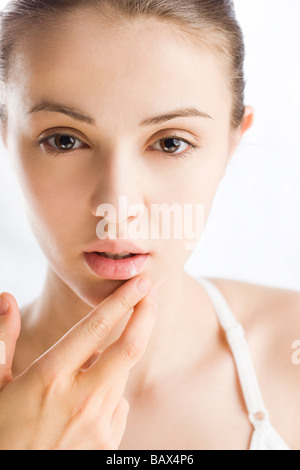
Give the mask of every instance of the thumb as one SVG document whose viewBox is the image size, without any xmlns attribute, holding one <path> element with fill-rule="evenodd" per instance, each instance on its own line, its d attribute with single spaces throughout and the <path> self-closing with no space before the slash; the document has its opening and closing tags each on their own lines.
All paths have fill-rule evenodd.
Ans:
<svg viewBox="0 0 300 470">
<path fill-rule="evenodd" d="M 17 302 L 11 294 L 5 292 L 0 295 L 0 390 L 10 381 L 12 380 L 12 366 L 15 350 L 16 342 L 20 334 L 21 318 Z"/>
</svg>

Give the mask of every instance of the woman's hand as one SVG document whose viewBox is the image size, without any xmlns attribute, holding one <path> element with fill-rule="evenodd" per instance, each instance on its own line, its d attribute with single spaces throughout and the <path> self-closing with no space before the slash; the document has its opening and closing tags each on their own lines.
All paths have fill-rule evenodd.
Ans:
<svg viewBox="0 0 300 470">
<path fill-rule="evenodd" d="M 123 396 L 130 370 L 140 358 L 145 350 L 155 321 L 157 308 L 156 301 L 151 294 L 147 295 L 151 287 L 150 280 L 146 291 L 138 291 L 138 281 L 142 278 L 133 278 L 121 286 L 67 333 L 63 338 L 31 365 L 25 372 L 13 379 L 11 370 L 15 346 L 20 330 L 20 316 L 17 302 L 11 294 L 5 293 L 1 296 L 10 303 L 8 311 L 5 315 L 0 315 L 0 338 L 6 345 L 6 365 L 0 365 L 0 449 L 5 450 L 116 450 L 119 446 L 126 428 L 129 405 Z M 119 321 L 134 308 L 133 312 L 119 339 L 110 345 L 97 357 L 97 351 Z M 88 362 L 93 362 L 91 366 L 86 369 Z"/>
</svg>

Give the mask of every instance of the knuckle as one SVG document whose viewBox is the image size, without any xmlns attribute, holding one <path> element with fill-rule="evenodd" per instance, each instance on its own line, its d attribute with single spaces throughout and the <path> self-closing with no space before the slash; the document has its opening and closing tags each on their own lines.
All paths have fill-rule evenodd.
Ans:
<svg viewBox="0 0 300 470">
<path fill-rule="evenodd" d="M 105 339 L 107 335 L 111 332 L 112 328 L 111 324 L 110 323 L 107 319 L 103 318 L 92 318 L 88 323 L 88 332 L 92 340 L 93 340 L 98 343 Z"/>
<path fill-rule="evenodd" d="M 117 300 L 118 307 L 125 311 L 131 310 L 134 307 L 131 304 L 130 300 L 126 297 L 122 296 L 123 297 L 119 297 Z"/>
<path fill-rule="evenodd" d="M 72 405 L 72 414 L 73 420 L 77 418 L 81 418 L 82 416 L 86 414 L 89 406 L 90 401 L 90 397 L 86 396 L 83 397 L 79 399 L 76 399 Z"/>
<path fill-rule="evenodd" d="M 141 345 L 136 341 L 130 341 L 125 343 L 123 347 L 121 349 L 121 357 L 126 360 L 134 361 L 140 358 L 143 352 L 143 349 Z"/>
</svg>

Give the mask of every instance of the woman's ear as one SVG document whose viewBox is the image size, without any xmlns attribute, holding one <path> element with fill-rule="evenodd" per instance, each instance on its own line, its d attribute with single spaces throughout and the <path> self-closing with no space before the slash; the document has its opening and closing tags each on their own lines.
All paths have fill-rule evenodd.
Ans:
<svg viewBox="0 0 300 470">
<path fill-rule="evenodd" d="M 229 157 L 228 161 L 230 161 L 233 155 L 243 136 L 252 126 L 254 121 L 254 108 L 251 106 L 245 106 L 244 109 L 244 115 L 242 120 L 241 123 L 238 128 L 234 129 L 230 142 Z"/>
<path fill-rule="evenodd" d="M 251 106 L 245 106 L 244 116 L 240 125 L 240 136 L 242 137 L 245 132 L 252 127 L 254 120 L 254 108 Z"/>
</svg>

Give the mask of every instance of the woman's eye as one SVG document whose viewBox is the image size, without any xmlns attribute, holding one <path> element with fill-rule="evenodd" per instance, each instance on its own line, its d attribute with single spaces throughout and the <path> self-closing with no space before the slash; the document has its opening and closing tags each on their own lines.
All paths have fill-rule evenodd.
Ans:
<svg viewBox="0 0 300 470">
<path fill-rule="evenodd" d="M 39 146 L 44 146 L 47 153 L 59 155 L 70 153 L 81 148 L 85 145 L 80 139 L 68 134 L 57 134 L 42 138 L 38 143 Z M 168 136 L 157 141 L 152 147 L 153 148 L 161 153 L 167 158 L 183 158 L 189 155 L 194 150 L 198 150 L 198 147 L 183 139 L 176 136 Z"/>
<path fill-rule="evenodd" d="M 47 144 L 46 151 L 51 153 L 53 152 L 57 154 L 70 152 L 79 148 L 85 144 L 81 140 L 71 135 L 65 134 L 57 134 L 52 136 L 44 138 L 39 142 L 39 145 L 43 145 Z M 49 149 L 50 146 L 50 151 Z"/>
<path fill-rule="evenodd" d="M 192 150 L 197 150 L 198 148 L 187 141 L 183 139 L 179 138 L 175 136 L 168 136 L 170 137 L 163 138 L 156 142 L 153 148 L 156 150 L 160 151 L 165 154 L 169 155 L 174 158 L 183 157 L 187 156 Z M 188 146 L 190 149 L 186 151 L 185 150 Z M 156 149 L 155 147 L 156 144 Z"/>
</svg>

